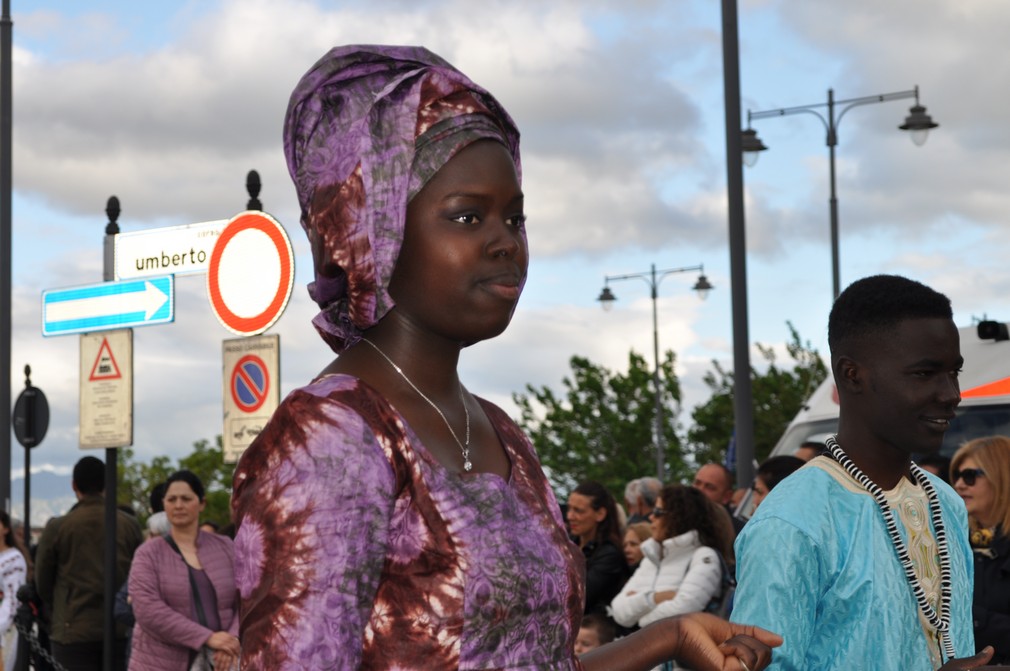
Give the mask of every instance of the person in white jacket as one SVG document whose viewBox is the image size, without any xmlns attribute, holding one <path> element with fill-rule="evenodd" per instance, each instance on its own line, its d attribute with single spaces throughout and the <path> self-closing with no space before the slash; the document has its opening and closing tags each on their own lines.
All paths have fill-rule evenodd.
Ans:
<svg viewBox="0 0 1010 671">
<path fill-rule="evenodd" d="M 704 610 L 711 599 L 718 596 L 722 586 L 722 565 L 732 561 L 732 527 L 729 518 L 696 489 L 681 485 L 667 485 L 652 512 L 652 537 L 644 542 L 641 547 L 644 558 L 634 574 L 611 603 L 612 618 L 623 627 L 644 626 L 665 617 Z"/>
</svg>

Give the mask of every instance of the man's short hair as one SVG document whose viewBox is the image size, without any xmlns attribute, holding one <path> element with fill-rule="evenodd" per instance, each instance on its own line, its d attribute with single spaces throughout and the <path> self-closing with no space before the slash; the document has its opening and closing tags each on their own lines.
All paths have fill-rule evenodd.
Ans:
<svg viewBox="0 0 1010 671">
<path fill-rule="evenodd" d="M 840 353 L 845 343 L 895 327 L 901 322 L 909 319 L 928 318 L 952 319 L 952 310 L 949 298 L 919 282 L 897 275 L 875 275 L 858 280 L 847 287 L 835 301 L 830 313 L 828 328 L 828 343 L 833 357 Z"/>
<path fill-rule="evenodd" d="M 624 490 L 624 500 L 629 505 L 635 505 L 641 492 L 640 481 L 639 479 L 634 479 L 627 483 Z"/>
<path fill-rule="evenodd" d="M 151 536 L 162 536 L 170 532 L 171 526 L 166 512 L 162 511 L 152 514 L 147 521 L 147 527 L 148 531 Z"/>
<path fill-rule="evenodd" d="M 104 478 L 105 464 L 94 456 L 85 456 L 78 461 L 73 470 L 72 482 L 76 489 L 83 495 L 94 495 L 103 493 L 105 488 Z"/>
<path fill-rule="evenodd" d="M 708 462 L 697 469 L 699 471 L 706 466 L 715 466 L 721 471 L 724 477 L 727 489 L 733 489 L 735 480 L 733 471 L 730 470 L 725 464 L 718 462 Z"/>
<path fill-rule="evenodd" d="M 663 484 L 658 478 L 652 477 L 643 477 L 638 480 L 639 486 L 639 494 L 649 508 L 654 507 L 658 498 L 662 492 Z"/>
</svg>

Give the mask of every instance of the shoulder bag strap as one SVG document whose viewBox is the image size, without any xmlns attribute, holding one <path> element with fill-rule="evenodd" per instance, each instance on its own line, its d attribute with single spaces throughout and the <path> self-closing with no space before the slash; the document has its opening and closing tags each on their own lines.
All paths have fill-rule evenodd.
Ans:
<svg viewBox="0 0 1010 671">
<path fill-rule="evenodd" d="M 178 546 L 170 534 L 165 534 L 163 537 L 173 550 L 179 554 L 187 568 L 191 591 L 200 624 L 205 627 L 207 626 L 207 620 L 200 596 L 198 587 L 193 574 L 193 568 L 189 565 Z"/>
</svg>

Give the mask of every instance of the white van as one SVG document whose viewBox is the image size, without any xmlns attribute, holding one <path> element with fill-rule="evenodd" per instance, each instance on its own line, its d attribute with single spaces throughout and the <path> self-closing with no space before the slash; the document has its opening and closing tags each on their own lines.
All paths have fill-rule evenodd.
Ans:
<svg viewBox="0 0 1010 671">
<path fill-rule="evenodd" d="M 961 444 L 973 438 L 997 434 L 1010 435 L 1010 339 L 1006 323 L 982 320 L 978 325 L 959 329 L 961 353 L 964 358 L 964 366 L 959 377 L 962 400 L 957 410 L 957 414 L 946 433 L 940 453 L 950 458 Z M 790 423 L 771 453 L 772 456 L 792 455 L 801 444 L 808 440 L 823 442 L 825 436 L 837 432 L 839 409 L 837 391 L 830 374 Z"/>
</svg>

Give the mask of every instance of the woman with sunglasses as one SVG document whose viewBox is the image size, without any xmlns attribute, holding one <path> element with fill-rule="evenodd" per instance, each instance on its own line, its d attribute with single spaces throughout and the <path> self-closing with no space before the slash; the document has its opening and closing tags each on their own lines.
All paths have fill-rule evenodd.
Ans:
<svg viewBox="0 0 1010 671">
<path fill-rule="evenodd" d="M 951 484 L 963 499 L 969 515 L 970 539 L 974 554 L 975 572 L 973 607 L 973 619 L 975 623 L 975 643 L 978 651 L 990 644 L 997 650 L 990 664 L 995 665 L 1010 664 L 1010 534 L 1010 438 L 1003 436 L 989 436 L 966 442 L 955 454 L 951 462 Z"/>
<path fill-rule="evenodd" d="M 682 485 L 669 485 L 664 488 L 652 512 L 652 537 L 641 545 L 644 558 L 632 577 L 610 604 L 614 619 L 624 627 L 645 626 L 662 618 L 704 610 L 712 598 L 720 596 L 723 565 L 731 560 L 733 531 L 729 516 L 697 489 Z"/>
</svg>

